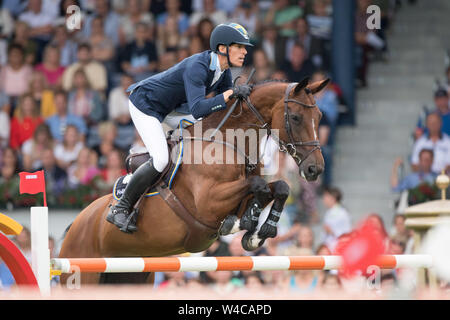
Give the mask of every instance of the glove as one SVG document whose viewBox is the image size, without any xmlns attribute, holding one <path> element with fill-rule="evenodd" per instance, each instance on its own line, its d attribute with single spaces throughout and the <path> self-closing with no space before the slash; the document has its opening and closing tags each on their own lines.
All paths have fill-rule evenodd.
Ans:
<svg viewBox="0 0 450 320">
<path fill-rule="evenodd" d="M 238 85 L 233 88 L 233 94 L 229 97 L 232 98 L 244 99 L 247 98 L 251 93 L 252 89 L 253 88 L 249 85 L 243 84 L 245 85 Z"/>
</svg>

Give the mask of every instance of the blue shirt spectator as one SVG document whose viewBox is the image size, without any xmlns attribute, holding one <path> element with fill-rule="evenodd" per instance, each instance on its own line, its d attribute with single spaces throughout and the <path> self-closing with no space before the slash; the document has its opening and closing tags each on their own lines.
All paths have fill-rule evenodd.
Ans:
<svg viewBox="0 0 450 320">
<path fill-rule="evenodd" d="M 161 25 L 165 25 L 166 21 L 169 16 L 175 17 L 177 19 L 179 32 L 180 34 L 184 34 L 188 29 L 189 27 L 189 18 L 186 13 L 183 12 L 179 10 L 180 6 L 180 2 L 177 0 L 169 0 L 167 1 L 166 2 L 166 7 L 167 11 L 157 16 L 157 24 L 161 26 Z"/>
<path fill-rule="evenodd" d="M 410 173 L 405 177 L 402 180 L 398 181 L 398 168 L 403 164 L 403 160 L 398 157 L 394 163 L 391 179 L 391 183 L 392 191 L 396 192 L 400 192 L 412 189 L 416 187 L 425 182 L 430 184 L 434 184 L 437 174 L 431 171 L 432 166 L 434 157 L 434 153 L 432 149 L 423 149 L 420 151 L 419 158 L 418 171 Z"/>
<path fill-rule="evenodd" d="M 104 19 L 104 31 L 108 38 L 117 46 L 119 43 L 119 34 L 120 20 L 121 16 L 109 8 L 109 1 L 103 0 L 99 0 L 95 2 L 95 9 L 94 13 L 88 16 L 85 21 L 83 30 L 83 34 L 86 40 L 90 38 L 92 29 L 92 22 L 98 15 Z"/>
<path fill-rule="evenodd" d="M 56 108 L 56 114 L 48 118 L 47 118 L 46 122 L 49 127 L 51 132 L 54 139 L 60 142 L 63 140 L 65 130 L 68 125 L 72 125 L 76 126 L 78 130 L 82 135 L 86 135 L 87 131 L 87 127 L 86 124 L 82 118 L 68 113 L 67 110 L 67 97 L 64 91 L 59 91 L 55 93 L 54 99 Z"/>
</svg>

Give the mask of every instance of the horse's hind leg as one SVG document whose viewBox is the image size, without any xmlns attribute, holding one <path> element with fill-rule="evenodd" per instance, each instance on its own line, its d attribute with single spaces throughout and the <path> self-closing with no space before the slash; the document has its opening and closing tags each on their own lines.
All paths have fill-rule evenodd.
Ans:
<svg viewBox="0 0 450 320">
<path fill-rule="evenodd" d="M 267 183 L 261 176 L 253 176 L 249 178 L 249 191 L 253 196 L 248 200 L 245 212 L 240 219 L 235 215 L 229 215 L 225 220 L 220 231 L 220 235 L 226 235 L 235 233 L 246 229 L 250 233 L 254 233 L 257 227 L 260 214 L 264 207 L 273 200 L 272 192 Z"/>
<path fill-rule="evenodd" d="M 288 197 L 289 193 L 289 187 L 287 183 L 281 180 L 274 182 L 270 184 L 273 194 L 274 201 L 271 208 L 267 218 L 263 225 L 260 228 L 258 232 L 248 232 L 243 236 L 242 241 L 242 245 L 246 251 L 250 251 L 254 250 L 261 246 L 267 238 L 272 238 L 276 237 L 277 233 L 277 224 L 279 220 L 285 203 Z M 269 203 L 265 203 L 264 206 L 265 206 Z"/>
</svg>

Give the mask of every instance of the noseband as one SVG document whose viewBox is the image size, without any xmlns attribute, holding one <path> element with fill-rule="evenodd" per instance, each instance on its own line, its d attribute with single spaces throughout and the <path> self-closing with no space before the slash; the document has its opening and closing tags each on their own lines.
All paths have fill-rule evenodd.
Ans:
<svg viewBox="0 0 450 320">
<path fill-rule="evenodd" d="M 257 109 L 253 105 L 248 96 L 245 100 L 249 108 L 254 114 L 256 117 L 262 124 L 261 128 L 267 130 L 267 136 L 271 136 L 277 143 L 281 152 L 287 153 L 293 157 L 299 167 L 315 150 L 320 150 L 320 144 L 319 140 L 314 140 L 305 142 L 303 141 L 295 141 L 292 130 L 292 127 L 290 122 L 289 103 L 295 103 L 306 108 L 314 108 L 318 105 L 310 105 L 294 99 L 289 98 L 290 93 L 297 83 L 290 83 L 286 89 L 284 97 L 284 110 L 285 128 L 288 135 L 289 141 L 288 143 L 280 139 L 277 135 L 272 132 L 269 124 L 265 121 Z M 295 146 L 302 146 L 313 147 L 306 155 L 305 157 L 301 158 Z M 305 88 L 306 93 L 311 93 L 309 89 Z"/>
</svg>

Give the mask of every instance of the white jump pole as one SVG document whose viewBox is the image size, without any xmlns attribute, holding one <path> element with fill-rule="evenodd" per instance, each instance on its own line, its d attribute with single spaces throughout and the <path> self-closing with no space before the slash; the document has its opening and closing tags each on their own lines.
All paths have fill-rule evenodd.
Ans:
<svg viewBox="0 0 450 320">
<path fill-rule="evenodd" d="M 38 283 L 41 294 L 45 296 L 50 295 L 50 253 L 48 237 L 48 207 L 31 207 L 31 239 L 32 261 L 32 268 Z"/>
</svg>

